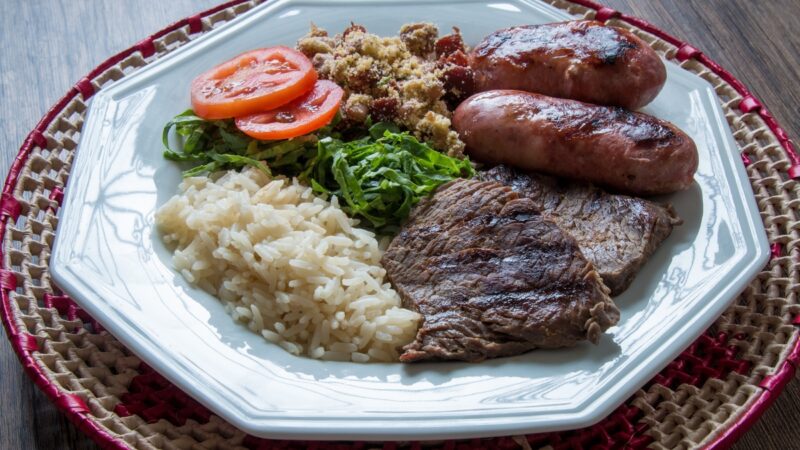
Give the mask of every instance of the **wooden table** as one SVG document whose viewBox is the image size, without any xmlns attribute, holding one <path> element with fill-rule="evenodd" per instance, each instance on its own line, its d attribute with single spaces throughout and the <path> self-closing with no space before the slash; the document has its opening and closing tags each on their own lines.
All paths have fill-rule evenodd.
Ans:
<svg viewBox="0 0 800 450">
<path fill-rule="evenodd" d="M 82 76 L 106 58 L 171 22 L 212 6 L 221 0 L 140 0 L 134 1 L 94 0 L 5 0 L 0 22 L 0 90 L 0 173 L 6 173 L 23 139 L 49 107 Z M 746 0 L 604 0 L 613 8 L 645 18 L 704 51 L 741 79 L 766 104 L 792 137 L 800 136 L 800 92 L 797 81 L 800 70 L 800 37 L 794 32 L 800 12 L 799 0 L 771 0 L 765 3 Z M 79 449 L 96 448 L 92 441 L 80 433 L 26 377 L 3 332 L 0 341 L 0 449 Z M 800 416 L 800 380 L 796 377 L 770 410 L 736 445 L 736 449 L 783 449 L 798 448 Z"/>
</svg>

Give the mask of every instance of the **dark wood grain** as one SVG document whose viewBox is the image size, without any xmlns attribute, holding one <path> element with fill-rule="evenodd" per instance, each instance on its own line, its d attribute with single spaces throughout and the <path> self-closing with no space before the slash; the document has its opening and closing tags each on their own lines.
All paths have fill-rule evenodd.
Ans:
<svg viewBox="0 0 800 450">
<path fill-rule="evenodd" d="M 138 0 L 134 2 L 109 0 L 4 0 L 0 19 L 0 146 L 0 173 L 6 173 L 23 139 L 47 109 L 83 75 L 106 58 L 173 21 L 214 5 L 218 0 Z M 800 134 L 800 90 L 797 83 L 800 70 L 800 38 L 795 29 L 800 12 L 800 0 L 772 0 L 765 2 L 746 0 L 604 0 L 609 6 L 644 18 L 698 47 L 740 78 L 767 106 L 793 138 Z M 73 426 L 26 377 L 3 332 L 0 338 L 0 449 L 91 449 L 97 447 Z M 800 380 L 796 377 L 770 410 L 735 446 L 736 450 L 798 448 L 800 416 Z"/>
</svg>

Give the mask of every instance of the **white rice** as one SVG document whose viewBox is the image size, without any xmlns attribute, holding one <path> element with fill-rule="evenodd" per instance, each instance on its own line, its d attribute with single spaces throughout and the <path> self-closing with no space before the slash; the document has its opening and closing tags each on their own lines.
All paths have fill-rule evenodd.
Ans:
<svg viewBox="0 0 800 450">
<path fill-rule="evenodd" d="M 321 359 L 362 362 L 397 360 L 398 348 L 414 340 L 420 315 L 400 307 L 400 298 L 385 279 L 386 273 L 379 263 L 383 251 L 373 233 L 356 227 L 356 223 L 341 210 L 335 197 L 328 201 L 314 195 L 310 188 L 284 178 L 271 179 L 259 171 L 247 169 L 241 173 L 233 171 L 208 177 L 189 177 L 179 185 L 179 193 L 157 211 L 156 220 L 166 243 L 174 248 L 173 265 L 185 279 L 219 298 L 233 318 L 292 354 Z"/>
</svg>

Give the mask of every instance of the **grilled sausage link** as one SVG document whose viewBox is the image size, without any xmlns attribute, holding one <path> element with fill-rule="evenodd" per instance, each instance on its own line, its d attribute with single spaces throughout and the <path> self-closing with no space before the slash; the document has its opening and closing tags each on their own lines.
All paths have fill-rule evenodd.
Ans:
<svg viewBox="0 0 800 450">
<path fill-rule="evenodd" d="M 685 189 L 691 185 L 698 165 L 698 154 L 693 140 L 672 124 L 645 114 L 632 112 L 620 108 L 599 106 L 522 91 L 508 90 L 494 90 L 473 95 L 458 106 L 453 115 L 453 126 L 467 146 L 466 152 L 475 160 L 488 163 L 501 163 L 529 170 L 544 172 L 559 176 L 588 181 L 622 192 L 637 195 L 663 194 Z"/>
<path fill-rule="evenodd" d="M 642 40 L 626 30 L 608 26 L 596 21 L 582 20 L 551 24 L 520 26 L 499 30 L 486 37 L 470 54 L 470 66 L 474 69 L 477 92 L 495 89 L 518 89 L 556 97 L 573 99 L 591 103 L 637 109 L 649 103 L 658 95 L 666 80 L 666 69 L 660 57 Z"/>
</svg>

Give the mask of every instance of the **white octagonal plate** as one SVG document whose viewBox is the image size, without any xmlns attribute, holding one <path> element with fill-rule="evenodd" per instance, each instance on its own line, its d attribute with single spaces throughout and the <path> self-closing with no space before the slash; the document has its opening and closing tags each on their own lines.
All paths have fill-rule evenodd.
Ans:
<svg viewBox="0 0 800 450">
<path fill-rule="evenodd" d="M 709 326 L 766 263 L 769 245 L 735 144 L 711 85 L 669 63 L 666 89 L 645 111 L 675 123 L 697 142 L 701 162 L 692 189 L 667 197 L 685 222 L 672 233 L 623 295 L 615 299 L 622 312 L 619 325 L 609 330 L 598 345 L 583 344 L 571 349 L 543 351 L 480 363 L 364 364 L 319 361 L 293 356 L 232 321 L 215 298 L 190 285 L 171 269 L 170 256 L 154 228 L 154 211 L 178 190 L 180 168 L 162 158 L 161 130 L 166 121 L 189 106 L 188 84 L 195 75 L 245 50 L 272 45 L 292 45 L 314 24 L 338 33 L 354 20 L 376 34 L 395 35 L 402 24 L 414 21 L 434 21 L 443 33 L 457 25 L 472 46 L 495 29 L 512 25 L 567 20 L 567 14 L 535 1 L 342 1 L 280 0 L 269 2 L 98 93 L 93 99 L 67 189 L 50 268 L 57 283 L 115 336 L 160 373 L 232 424 L 256 436 L 313 439 L 420 439 L 503 435 L 584 427 L 600 420 L 652 377 Z"/>
</svg>

